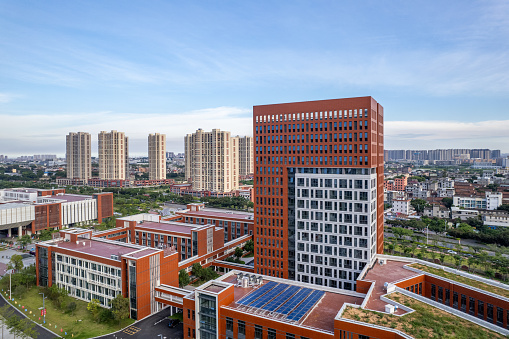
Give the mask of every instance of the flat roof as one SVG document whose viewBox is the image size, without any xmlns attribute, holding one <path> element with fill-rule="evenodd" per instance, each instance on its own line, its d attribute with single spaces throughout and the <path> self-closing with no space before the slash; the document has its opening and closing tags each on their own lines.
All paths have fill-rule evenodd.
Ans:
<svg viewBox="0 0 509 339">
<path fill-rule="evenodd" d="M 255 215 L 253 213 L 243 212 L 245 213 L 235 212 L 227 212 L 216 210 L 211 210 L 203 209 L 205 210 L 195 211 L 184 212 L 182 211 L 176 211 L 179 212 L 183 212 L 180 214 L 202 217 L 210 217 L 229 218 L 242 219 L 244 220 L 253 222 L 255 217 L 251 218 L 250 217 Z"/>
<path fill-rule="evenodd" d="M 55 199 L 64 200 L 68 202 L 72 202 L 85 200 L 89 200 L 93 198 L 92 196 L 88 195 L 84 195 L 66 194 L 58 194 L 60 195 L 47 196 L 43 198 L 48 198 Z"/>
<path fill-rule="evenodd" d="M 299 326 L 303 326 L 330 332 L 334 332 L 334 320 L 344 303 L 348 303 L 360 305 L 364 301 L 365 297 L 361 297 L 362 294 L 352 291 L 328 288 L 327 287 L 321 288 L 318 286 L 285 279 L 275 279 L 271 277 L 262 275 L 264 284 L 270 281 L 297 287 L 310 289 L 312 294 L 313 291 L 323 291 L 324 295 L 297 321 L 285 320 L 285 316 L 283 316 L 277 312 L 260 312 L 264 309 L 242 305 L 238 303 L 241 299 L 252 292 L 257 289 L 250 287 L 245 288 L 236 286 L 238 277 L 234 274 L 222 279 L 222 281 L 234 284 L 234 301 L 227 306 L 227 307 L 262 318 L 278 321 L 288 322 L 293 325 Z M 310 294 L 303 297 L 299 302 L 305 300 Z M 299 309 L 300 305 L 295 308 Z"/>
<path fill-rule="evenodd" d="M 49 245 L 85 254 L 111 259 L 111 255 L 124 255 L 141 250 L 150 250 L 153 254 L 159 250 L 142 247 L 122 245 L 120 242 L 107 242 L 96 239 L 85 239 L 79 238 L 78 242 L 64 241 L 63 237 L 59 239 L 47 242 Z M 149 254 L 148 252 L 143 255 Z"/>
<path fill-rule="evenodd" d="M 0 205 L 0 209 L 9 209 L 22 207 L 26 207 L 31 206 L 31 204 L 17 203 L 19 202 L 12 203 L 9 202 L 5 203 L 1 203 Z"/>
<path fill-rule="evenodd" d="M 207 226 L 208 225 L 200 225 L 190 224 L 178 222 L 166 222 L 162 223 L 145 221 L 143 223 L 139 223 L 136 225 L 136 229 L 144 230 L 143 229 L 154 231 L 163 231 L 168 232 L 181 233 L 191 235 L 191 231 L 195 229 Z"/>
</svg>

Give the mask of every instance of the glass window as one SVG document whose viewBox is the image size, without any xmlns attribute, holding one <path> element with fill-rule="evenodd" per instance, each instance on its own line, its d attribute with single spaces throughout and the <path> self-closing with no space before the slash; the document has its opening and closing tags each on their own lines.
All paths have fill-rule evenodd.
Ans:
<svg viewBox="0 0 509 339">
<path fill-rule="evenodd" d="M 259 325 L 255 325 L 255 334 L 254 338 L 257 339 L 263 339 L 263 327 Z"/>
</svg>

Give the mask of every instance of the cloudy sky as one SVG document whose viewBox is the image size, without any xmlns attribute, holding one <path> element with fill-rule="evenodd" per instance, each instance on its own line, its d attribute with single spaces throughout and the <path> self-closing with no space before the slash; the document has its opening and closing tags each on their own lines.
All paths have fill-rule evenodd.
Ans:
<svg viewBox="0 0 509 339">
<path fill-rule="evenodd" d="M 131 155 L 147 154 L 147 133 L 167 133 L 168 151 L 183 152 L 183 136 L 198 129 L 218 128 L 242 135 L 252 133 L 251 118 L 253 105 L 371 95 L 384 106 L 386 149 L 467 148 L 491 148 L 509 152 L 509 0 L 464 1 L 319 1 L 128 1 L 28 1 L 2 0 L 0 4 L 0 153 L 9 155 L 53 153 L 63 156 L 65 152 L 65 135 L 71 131 L 89 131 L 96 141 L 98 131 L 114 129 L 125 132 L 131 138 Z"/>
</svg>

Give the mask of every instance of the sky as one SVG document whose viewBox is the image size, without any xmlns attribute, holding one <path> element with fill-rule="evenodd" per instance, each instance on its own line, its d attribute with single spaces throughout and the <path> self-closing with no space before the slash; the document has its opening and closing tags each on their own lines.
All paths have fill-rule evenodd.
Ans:
<svg viewBox="0 0 509 339">
<path fill-rule="evenodd" d="M 12 156 L 38 154 L 65 154 L 65 135 L 72 131 L 90 132 L 93 137 L 92 156 L 97 154 L 97 132 L 114 130 L 123 131 L 130 139 L 130 155 L 147 155 L 147 135 L 155 132 L 167 134 L 167 151 L 183 152 L 184 135 L 199 128 L 229 130 L 235 135 L 252 135 L 252 105 L 363 96 L 372 96 L 384 107 L 385 149 L 488 148 L 509 152 L 509 0 L 461 1 L 370 1 L 248 1 L 34 1 L 0 0 L 0 153 Z"/>
</svg>

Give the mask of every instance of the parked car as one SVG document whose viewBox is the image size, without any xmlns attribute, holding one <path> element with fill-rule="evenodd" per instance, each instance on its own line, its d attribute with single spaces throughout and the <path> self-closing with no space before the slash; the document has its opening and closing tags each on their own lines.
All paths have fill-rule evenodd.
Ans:
<svg viewBox="0 0 509 339">
<path fill-rule="evenodd" d="M 179 324 L 179 320 L 177 319 L 170 319 L 169 325 L 167 325 L 171 328 L 172 328 L 178 325 Z"/>
<path fill-rule="evenodd" d="M 448 250 L 447 253 L 453 254 L 457 254 L 457 252 L 452 250 Z"/>
<path fill-rule="evenodd" d="M 36 254 L 36 252 L 32 250 L 28 252 L 30 253 L 28 254 L 35 256 Z"/>
</svg>

